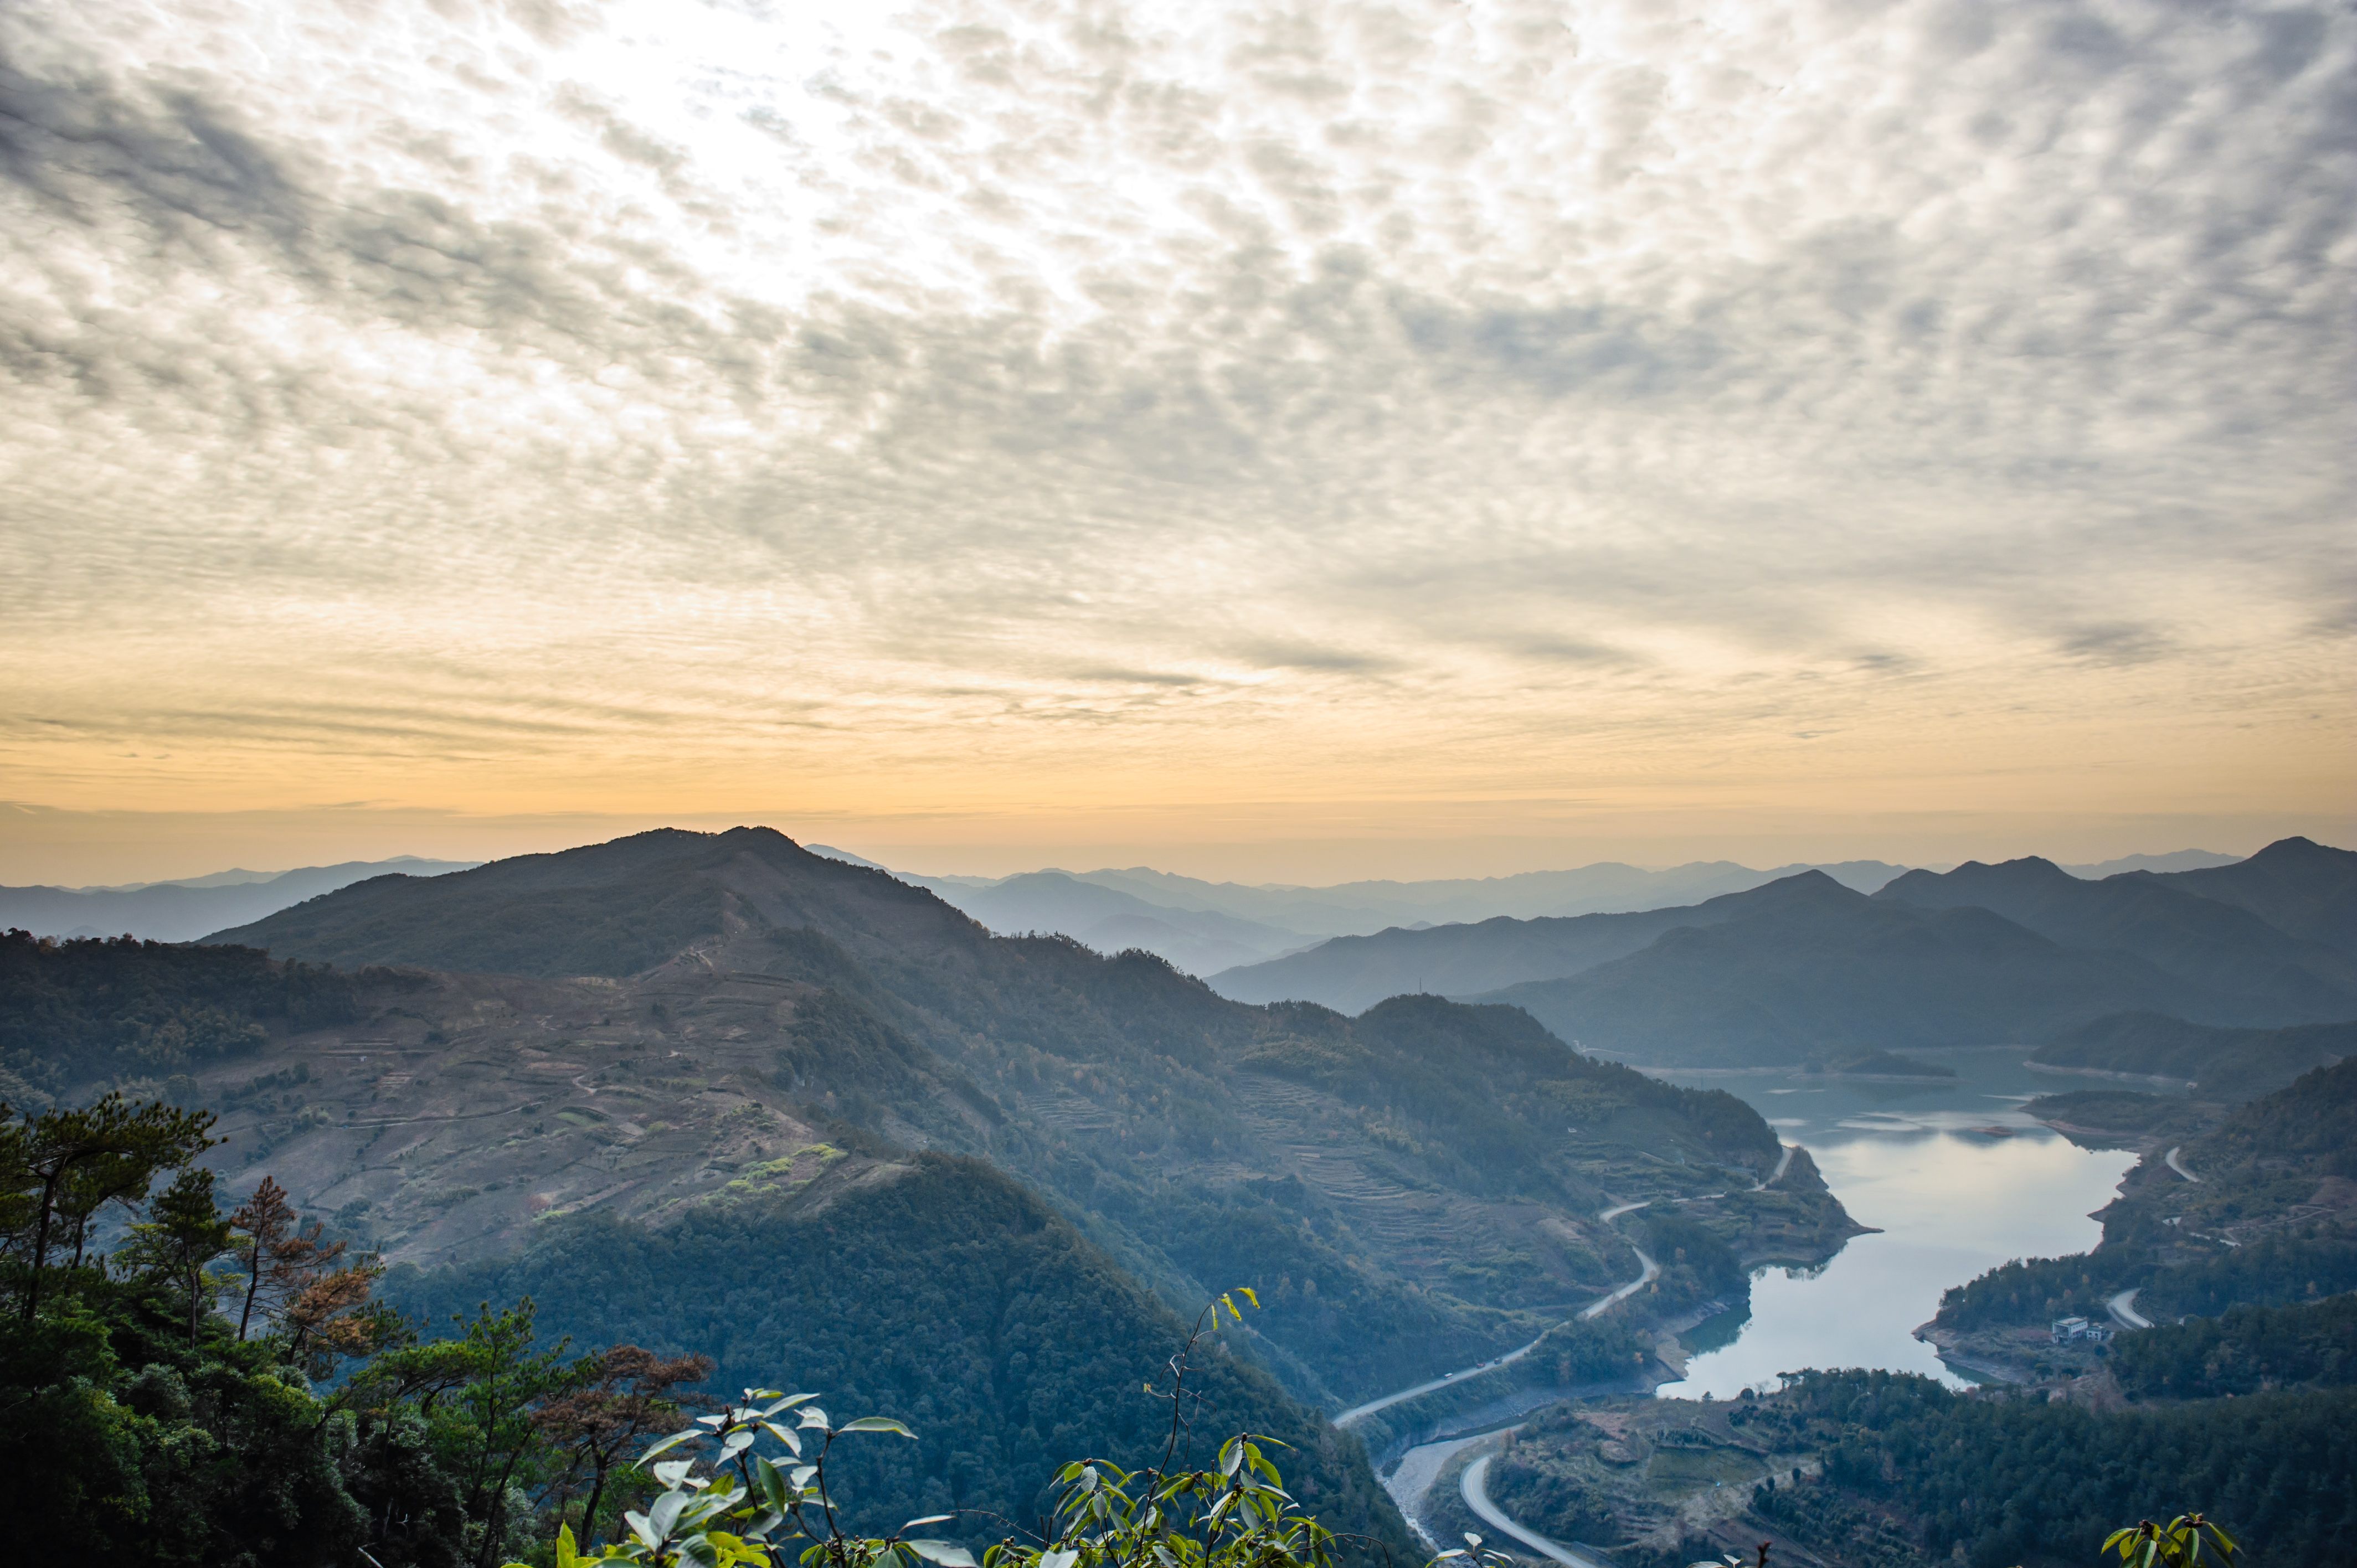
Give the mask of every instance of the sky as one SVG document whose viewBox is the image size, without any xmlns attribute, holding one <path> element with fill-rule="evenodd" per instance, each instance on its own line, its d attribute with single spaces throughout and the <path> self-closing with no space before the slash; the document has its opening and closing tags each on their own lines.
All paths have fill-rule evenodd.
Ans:
<svg viewBox="0 0 2357 1568">
<path fill-rule="evenodd" d="M 20 0 L 0 11 L 0 882 L 97 882 L 393 854 L 505 854 L 656 825 L 757 822 L 927 871 L 1136 863 L 1254 881 L 1496 874 L 1590 860 L 2095 858 L 2195 846 L 2242 854 L 2286 833 L 2356 842 L 2357 13 L 2347 6 L 2165 3 L 1055 4 L 792 5 Z"/>
</svg>

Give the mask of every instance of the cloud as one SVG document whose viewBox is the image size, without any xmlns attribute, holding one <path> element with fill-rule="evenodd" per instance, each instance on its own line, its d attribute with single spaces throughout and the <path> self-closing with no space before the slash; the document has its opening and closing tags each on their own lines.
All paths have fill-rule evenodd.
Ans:
<svg viewBox="0 0 2357 1568">
<path fill-rule="evenodd" d="M 23 6 L 0 24 L 0 451 L 14 559 L 0 610 L 34 644 L 0 747 L 15 792 L 234 789 L 269 757 L 341 779 L 409 770 L 430 794 L 506 769 L 539 788 L 660 788 L 669 768 L 724 780 L 935 766 L 970 735 L 1010 780 L 1169 747 L 1217 769 L 1387 768 L 1402 735 L 1463 726 L 1472 758 L 1526 780 L 1713 754 L 1753 725 L 1931 749 L 1955 713 L 2002 714 L 2033 678 L 2061 711 L 2098 680 L 2224 715 L 2255 683 L 2313 710 L 2312 642 L 2345 615 L 2357 25 L 2345 11 L 2153 5 L 1359 5 L 1015 11 L 948 0 L 873 25 L 716 7 L 382 7 L 365 16 L 160 12 L 107 4 Z M 170 740 L 182 771 L 110 771 L 91 747 Z M 1858 723 L 1800 713 L 1837 689 Z"/>
</svg>

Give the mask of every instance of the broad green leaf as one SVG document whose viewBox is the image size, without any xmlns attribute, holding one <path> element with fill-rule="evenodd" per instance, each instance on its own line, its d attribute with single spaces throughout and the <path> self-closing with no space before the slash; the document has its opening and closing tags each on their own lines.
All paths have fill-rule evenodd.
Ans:
<svg viewBox="0 0 2357 1568">
<path fill-rule="evenodd" d="M 837 1430 L 844 1433 L 868 1433 L 873 1432 L 895 1434 L 914 1439 L 915 1435 L 913 1432 L 899 1421 L 885 1417 L 870 1416 L 855 1419 Z"/>
<path fill-rule="evenodd" d="M 909 1520 L 901 1527 L 903 1530 L 923 1524 L 946 1521 L 955 1517 L 953 1514 L 937 1514 L 930 1516 L 925 1516 Z"/>
<path fill-rule="evenodd" d="M 646 1461 L 683 1443 L 701 1439 L 706 1434 L 690 1428 L 674 1434 L 656 1443 L 640 1455 L 639 1463 L 644 1465 Z"/>
<path fill-rule="evenodd" d="M 1042 1553 L 1038 1568 L 1072 1568 L 1079 1560 L 1080 1552 L 1075 1550 L 1051 1550 Z"/>
<path fill-rule="evenodd" d="M 911 1540 L 901 1543 L 929 1563 L 939 1564 L 943 1568 L 977 1568 L 974 1559 L 965 1548 L 953 1543 L 936 1540 Z"/>
<path fill-rule="evenodd" d="M 1257 1310 L 1261 1306 L 1254 1291 L 1249 1287 L 1237 1287 L 1237 1294 L 1243 1295 Z"/>
</svg>

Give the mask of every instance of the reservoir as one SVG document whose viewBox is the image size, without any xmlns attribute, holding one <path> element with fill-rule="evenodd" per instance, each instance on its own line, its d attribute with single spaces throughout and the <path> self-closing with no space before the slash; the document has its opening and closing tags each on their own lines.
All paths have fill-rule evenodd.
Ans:
<svg viewBox="0 0 2357 1568">
<path fill-rule="evenodd" d="M 1726 1089 L 1761 1112 L 1784 1141 L 1806 1148 L 1852 1217 L 1881 1233 L 1858 1236 L 1820 1270 L 1768 1268 L 1755 1272 L 1749 1314 L 1739 1309 L 1684 1336 L 1695 1351 L 1684 1380 L 1662 1386 L 1660 1397 L 1727 1397 L 1801 1368 L 1863 1367 L 1921 1372 L 1960 1388 L 1967 1382 L 1910 1333 L 1935 1314 L 1942 1293 L 2013 1258 L 2082 1253 L 2101 1240 L 2101 1227 L 2089 1214 L 2108 1203 L 2137 1156 L 2129 1150 L 2083 1150 L 2020 1112 L 2021 1104 L 2037 1094 L 2108 1086 L 2103 1080 L 2032 1072 L 2023 1065 L 2026 1047 L 1908 1053 L 1911 1059 L 1953 1069 L 1956 1079 L 1906 1083 L 1789 1075 L 1653 1075 L 1688 1087 Z"/>
<path fill-rule="evenodd" d="M 2013 1258 L 2083 1253 L 2102 1239 L 2092 1212 L 2107 1205 L 2137 1156 L 2130 1150 L 2085 1151 L 2021 1112 L 2036 1095 L 2118 1085 L 2090 1078 L 2032 1072 L 2024 1064 L 2028 1047 L 1908 1051 L 1910 1060 L 1952 1069 L 1954 1078 L 1900 1081 L 1837 1079 L 1782 1072 L 1751 1074 L 1652 1072 L 1670 1083 L 1731 1091 L 1762 1113 L 1784 1143 L 1805 1148 L 1852 1218 L 1878 1232 L 1852 1238 L 1834 1259 L 1814 1269 L 1766 1266 L 1754 1271 L 1749 1302 L 1680 1336 L 1693 1352 L 1683 1380 L 1660 1386 L 1657 1398 L 1728 1398 L 1801 1369 L 1862 1368 L 1919 1372 L 1960 1389 L 1971 1381 L 1911 1334 L 1934 1316 L 1943 1292 Z M 1408 1448 L 1384 1473 L 1384 1485 L 1419 1530 L 1426 1491 L 1456 1458 L 1493 1442 L 1496 1430 L 1525 1419 L 1528 1404 L 1500 1412 L 1481 1428 Z M 1544 1554 L 1598 1568 L 1587 1556 L 1560 1547 Z"/>
</svg>

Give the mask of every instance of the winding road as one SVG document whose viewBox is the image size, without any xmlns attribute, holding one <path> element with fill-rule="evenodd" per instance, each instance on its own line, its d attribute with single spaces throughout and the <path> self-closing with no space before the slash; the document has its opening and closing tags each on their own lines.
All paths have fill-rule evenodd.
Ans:
<svg viewBox="0 0 2357 1568">
<path fill-rule="evenodd" d="M 1459 1490 L 1468 1507 L 1482 1521 L 1565 1568 L 1607 1568 L 1597 1561 L 1515 1522 L 1491 1500 L 1485 1488 L 1490 1455 L 1484 1455 L 1461 1472 Z M 1451 1385 L 1460 1378 L 1507 1365 L 1529 1354 L 1541 1340 L 1536 1340 L 1481 1365 L 1418 1384 L 1345 1411 L 1334 1418 L 1336 1427 L 1343 1427 L 1394 1404 Z M 1656 1260 L 1631 1243 L 1642 1268 L 1640 1276 L 1580 1311 L 1578 1320 L 1590 1320 L 1654 1281 L 1662 1272 Z M 1405 1495 L 1387 1480 L 1386 1488 L 1419 1534 L 1425 1533 L 1415 1516 L 1415 1507 L 1425 1488 L 1422 1485 L 1404 1488 L 1416 1495 Z M 1797 1145 L 1785 1144 L 1775 1170 L 1763 1181 L 1755 1177 L 1752 1190 L 1760 1190 L 1784 1177 Z M 1648 1207 L 1654 1199 L 1616 1205 L 1598 1213 L 1598 1221 L 1608 1225 L 1621 1216 Z M 1449 1455 L 1482 1438 L 1466 1436 L 1437 1446 L 1443 1451 L 1429 1456 L 1436 1469 Z"/>
<path fill-rule="evenodd" d="M 1571 1568 L 1604 1568 L 1593 1559 L 1515 1522 L 1491 1501 L 1486 1491 L 1486 1473 L 1492 1455 L 1483 1455 L 1461 1471 L 1460 1492 L 1469 1509 L 1480 1520 L 1550 1560 Z"/>
<path fill-rule="evenodd" d="M 1540 1338 L 1487 1362 L 1415 1385 L 1376 1400 L 1348 1409 L 1333 1418 L 1333 1424 L 1340 1429 L 1397 1402 L 1451 1385 L 1459 1379 L 1506 1365 L 1523 1358 L 1540 1343 Z"/>
<path fill-rule="evenodd" d="M 1332 1418 L 1335 1427 L 1345 1427 L 1394 1404 L 1449 1386 L 1462 1378 L 1508 1365 L 1527 1356 L 1544 1339 L 1544 1335 L 1529 1343 L 1486 1362 L 1431 1380 L 1348 1409 Z M 1630 1244 L 1642 1269 L 1638 1278 L 1617 1288 L 1577 1314 L 1577 1320 L 1590 1320 L 1652 1283 L 1662 1273 L 1658 1262 L 1633 1243 Z M 1755 1178 L 1753 1191 L 1761 1190 L 1785 1176 L 1796 1145 L 1785 1144 L 1775 1170 L 1764 1182 Z M 1599 1222 L 1609 1224 L 1623 1215 L 1643 1208 L 1655 1200 L 1646 1199 L 1614 1206 L 1598 1213 Z M 1703 1194 L 1703 1199 L 1679 1198 L 1671 1202 L 1683 1203 L 1726 1196 L 1722 1193 Z"/>
<path fill-rule="evenodd" d="M 2150 1328 L 2153 1324 L 2134 1310 L 2134 1302 L 2139 1288 L 2131 1288 L 2111 1296 L 2106 1305 L 2110 1315 L 2124 1326 L 2134 1329 Z"/>
<path fill-rule="evenodd" d="M 2201 1179 L 2184 1166 L 2179 1161 L 2180 1145 L 2170 1148 L 2165 1155 L 2165 1164 L 2190 1183 L 2200 1184 Z"/>
<path fill-rule="evenodd" d="M 1620 1286 L 1606 1296 L 1580 1311 L 1577 1316 L 1579 1320 L 1593 1319 L 1614 1305 L 1652 1283 L 1661 1272 L 1658 1262 L 1641 1249 L 1631 1244 L 1631 1248 L 1641 1263 L 1642 1272 L 1637 1279 Z"/>
<path fill-rule="evenodd" d="M 1426 1381 L 1346 1410 L 1333 1418 L 1333 1424 L 1340 1429 L 1390 1406 L 1455 1383 L 1459 1379 L 1508 1365 L 1527 1356 L 1544 1337 L 1544 1334 L 1531 1342 L 1487 1362 Z M 1657 1261 L 1631 1243 L 1631 1249 L 1641 1262 L 1641 1272 L 1638 1278 L 1619 1287 L 1577 1314 L 1578 1320 L 1590 1320 L 1654 1281 L 1661 1273 Z M 1608 1224 L 1621 1215 L 1647 1207 L 1652 1200 L 1641 1200 L 1608 1208 L 1599 1214 L 1599 1220 Z"/>
</svg>

